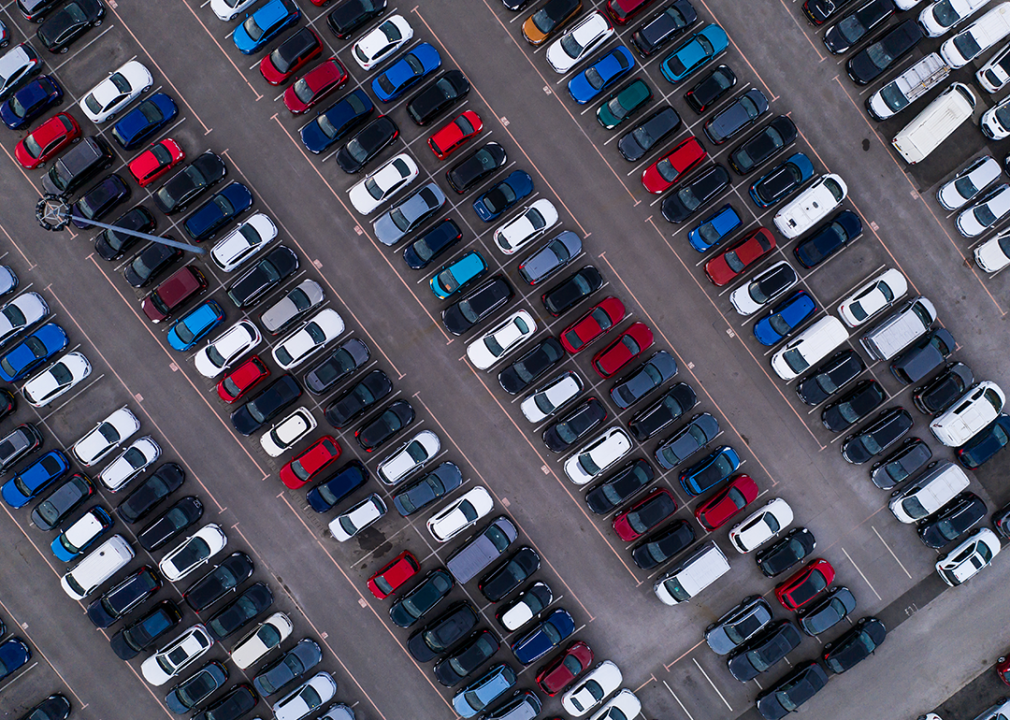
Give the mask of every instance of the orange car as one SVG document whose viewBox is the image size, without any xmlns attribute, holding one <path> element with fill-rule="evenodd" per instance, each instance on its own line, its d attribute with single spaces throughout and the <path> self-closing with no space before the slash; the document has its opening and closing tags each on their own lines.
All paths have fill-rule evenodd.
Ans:
<svg viewBox="0 0 1010 720">
<path fill-rule="evenodd" d="M 525 39 L 535 46 L 541 45 L 556 34 L 559 30 L 577 15 L 582 8 L 582 0 L 550 0 L 525 21 L 522 28 Z"/>
</svg>

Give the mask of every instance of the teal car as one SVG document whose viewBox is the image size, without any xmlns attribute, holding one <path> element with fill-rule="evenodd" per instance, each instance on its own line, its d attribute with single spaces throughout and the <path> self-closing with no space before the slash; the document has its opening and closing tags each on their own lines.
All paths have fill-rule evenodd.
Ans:
<svg viewBox="0 0 1010 720">
<path fill-rule="evenodd" d="M 619 125 L 631 115 L 642 108 L 652 97 L 651 89 L 643 80 L 637 79 L 615 94 L 598 109 L 596 114 L 599 122 L 607 130 L 613 129 Z"/>
<path fill-rule="evenodd" d="M 704 66 L 717 56 L 726 50 L 728 43 L 728 37 L 724 30 L 718 25 L 710 24 L 684 42 L 661 62 L 661 72 L 668 81 L 674 84 L 681 82 Z"/>
<path fill-rule="evenodd" d="M 430 281 L 430 286 L 435 296 L 441 299 L 447 299 L 469 283 L 483 276 L 487 271 L 487 264 L 479 253 L 475 251 L 470 251 L 459 258 L 443 266 Z"/>
<path fill-rule="evenodd" d="M 216 301 L 208 300 L 201 304 L 179 319 L 170 330 L 167 337 L 169 345 L 174 349 L 181 352 L 191 349 L 198 341 L 204 337 L 215 327 L 225 320 L 224 311 Z"/>
</svg>

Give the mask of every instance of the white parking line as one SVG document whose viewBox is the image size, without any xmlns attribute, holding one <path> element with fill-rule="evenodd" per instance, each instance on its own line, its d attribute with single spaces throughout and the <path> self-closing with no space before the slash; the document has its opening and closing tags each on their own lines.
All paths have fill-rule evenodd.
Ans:
<svg viewBox="0 0 1010 720">
<path fill-rule="evenodd" d="M 703 675 L 730 711 L 734 710 L 715 684 L 694 657 L 692 661 Z"/>
<path fill-rule="evenodd" d="M 891 555 L 908 577 L 910 580 L 912 577 L 911 575 L 886 541 L 882 537 L 875 527 L 871 525 L 871 528 Z"/>
<path fill-rule="evenodd" d="M 691 714 L 687 709 L 679 698 L 670 687 L 664 679 L 663 684 L 667 689 L 690 720 L 695 720 Z"/>
<path fill-rule="evenodd" d="M 842 552 L 844 553 L 846 557 L 877 597 L 879 601 L 883 599 L 880 596 L 861 570 L 855 563 L 844 547 L 841 547 Z"/>
</svg>

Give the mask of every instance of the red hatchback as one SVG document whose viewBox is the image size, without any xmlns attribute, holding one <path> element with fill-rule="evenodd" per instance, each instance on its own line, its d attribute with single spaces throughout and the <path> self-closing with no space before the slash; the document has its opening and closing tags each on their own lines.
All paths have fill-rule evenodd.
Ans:
<svg viewBox="0 0 1010 720">
<path fill-rule="evenodd" d="M 576 354 L 586 347 L 589 343 L 603 335 L 623 320 L 626 312 L 625 307 L 621 301 L 614 297 L 608 297 L 595 306 L 579 320 L 564 330 L 561 334 L 561 343 L 569 353 Z"/>
<path fill-rule="evenodd" d="M 152 183 L 162 176 L 186 157 L 184 151 L 178 143 L 172 139 L 164 139 L 154 144 L 129 163 L 129 170 L 140 186 L 144 187 Z"/>
<path fill-rule="evenodd" d="M 262 59 L 259 66 L 261 74 L 272 85 L 279 85 L 285 82 L 306 64 L 322 53 L 323 44 L 318 35 L 311 27 L 303 27 L 288 38 Z"/>
<path fill-rule="evenodd" d="M 642 183 L 649 192 L 656 194 L 660 194 L 666 191 L 704 160 L 707 156 L 707 152 L 696 137 L 692 136 L 682 142 L 670 152 L 646 168 L 642 174 Z"/>
<path fill-rule="evenodd" d="M 652 331 L 643 323 L 637 322 L 629 327 L 613 342 L 593 357 L 592 364 L 597 373 L 604 378 L 611 377 L 627 364 L 637 358 L 644 351 L 653 345 L 654 339 Z"/>
<path fill-rule="evenodd" d="M 748 475 L 740 475 L 708 499 L 699 505 L 695 511 L 695 517 L 702 526 L 711 532 L 726 523 L 737 513 L 755 500 L 759 492 L 757 484 Z"/>
<path fill-rule="evenodd" d="M 372 576 L 367 583 L 369 589 L 375 597 L 381 600 L 387 598 L 399 587 L 416 574 L 420 569 L 416 558 L 409 551 L 405 551 L 392 561 Z"/>
<path fill-rule="evenodd" d="M 835 572 L 832 566 L 826 560 L 816 559 L 775 588 L 775 596 L 786 610 L 794 611 L 806 605 L 813 600 L 830 585 L 834 578 Z"/>
<path fill-rule="evenodd" d="M 202 272 L 191 265 L 187 265 L 174 273 L 155 288 L 142 302 L 142 309 L 145 314 L 152 322 L 157 323 L 166 319 L 187 301 L 206 289 L 208 285 L 206 278 Z"/>
<path fill-rule="evenodd" d="M 677 509 L 677 502 L 668 490 L 661 488 L 657 488 L 644 498 L 616 516 L 612 522 L 612 527 L 621 539 L 628 542 L 635 540 L 648 532 L 675 513 Z"/>
<path fill-rule="evenodd" d="M 327 60 L 306 73 L 292 84 L 284 93 L 284 103 L 288 110 L 295 115 L 302 114 L 315 105 L 323 98 L 346 83 L 348 75 L 343 65 L 335 57 Z"/>
<path fill-rule="evenodd" d="M 428 141 L 429 147 L 440 160 L 444 160 L 465 142 L 481 132 L 483 126 L 480 118 L 475 112 L 467 110 L 435 132 Z"/>
<path fill-rule="evenodd" d="M 340 457 L 342 451 L 341 447 L 335 438 L 331 436 L 323 436 L 302 453 L 284 465 L 279 472 L 280 478 L 284 485 L 290 489 L 299 489 L 311 480 Z"/>
<path fill-rule="evenodd" d="M 270 375 L 270 371 L 259 357 L 254 355 L 233 370 L 218 383 L 217 390 L 219 397 L 228 404 L 232 404 L 245 395 L 253 388 Z"/>
<path fill-rule="evenodd" d="M 770 253 L 776 246 L 775 238 L 770 231 L 764 228 L 759 228 L 743 240 L 712 258 L 704 265 L 705 272 L 709 279 L 717 286 L 724 286 L 731 282 L 753 264 Z"/>
<path fill-rule="evenodd" d="M 552 662 L 540 669 L 535 680 L 546 694 L 553 697 L 569 685 L 590 666 L 594 658 L 592 650 L 583 641 L 577 641 L 568 646 L 566 650 Z"/>
<path fill-rule="evenodd" d="M 61 112 L 46 121 L 18 143 L 15 149 L 15 155 L 18 161 L 24 168 L 33 169 L 41 166 L 55 155 L 73 143 L 77 142 L 81 136 L 81 128 L 73 117 L 66 113 Z"/>
<path fill-rule="evenodd" d="M 1010 658 L 1004 657 L 1000 657 L 997 661 L 996 671 L 999 677 L 1005 684 L 1010 685 Z"/>
<path fill-rule="evenodd" d="M 608 15 L 618 24 L 622 25 L 626 24 L 636 16 L 650 4 L 654 0 L 608 0 L 606 4 L 606 10 Z"/>
</svg>

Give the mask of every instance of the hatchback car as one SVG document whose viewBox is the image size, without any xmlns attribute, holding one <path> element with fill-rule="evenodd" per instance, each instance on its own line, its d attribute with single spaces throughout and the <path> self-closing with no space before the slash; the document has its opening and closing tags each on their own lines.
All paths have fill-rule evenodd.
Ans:
<svg viewBox="0 0 1010 720">
<path fill-rule="evenodd" d="M 478 622 L 477 613 L 467 601 L 456 601 L 439 616 L 418 630 L 411 634 L 406 644 L 409 653 L 417 662 L 428 662 L 443 654 L 473 630 Z"/>
<path fill-rule="evenodd" d="M 836 55 L 846 53 L 865 38 L 872 30 L 884 23 L 896 12 L 893 0 L 870 0 L 848 14 L 829 28 L 825 33 L 822 39 L 829 52 Z"/>
<path fill-rule="evenodd" d="M 887 394 L 878 381 L 871 379 L 866 379 L 856 384 L 852 389 L 824 408 L 821 414 L 822 425 L 833 432 L 841 432 L 856 424 L 867 417 L 871 411 L 877 408 L 887 400 Z"/>
<path fill-rule="evenodd" d="M 206 563 L 215 555 L 224 549 L 227 544 L 227 537 L 218 525 L 212 523 L 205 525 L 164 555 L 159 564 L 159 568 L 163 576 L 172 583 L 187 576 Z"/>
<path fill-rule="evenodd" d="M 128 524 L 134 524 L 147 516 L 166 498 L 181 487 L 185 479 L 185 472 L 178 464 L 170 462 L 162 465 L 152 474 L 143 480 L 116 508 L 117 514 Z"/>
<path fill-rule="evenodd" d="M 722 526 L 757 498 L 759 490 L 755 481 L 747 475 L 739 475 L 710 497 L 698 505 L 694 512 L 696 520 L 707 530 L 712 531 Z"/>
<path fill-rule="evenodd" d="M 58 360 L 27 380 L 21 388 L 22 394 L 29 404 L 37 408 L 46 406 L 54 400 L 64 395 L 87 378 L 92 373 L 92 366 L 85 356 L 78 352 L 72 352 L 64 355 Z"/>
<path fill-rule="evenodd" d="M 194 358 L 194 365 L 197 371 L 203 376 L 211 379 L 217 377 L 233 364 L 243 355 L 249 352 L 259 344 L 262 340 L 259 330 L 250 320 L 240 320 L 198 351 Z"/>
<path fill-rule="evenodd" d="M 553 367 L 566 356 L 560 343 L 554 337 L 549 337 L 538 343 L 520 357 L 501 370 L 498 375 L 498 381 L 503 390 L 512 395 L 520 393 L 534 381 Z"/>
<path fill-rule="evenodd" d="M 217 394 L 224 402 L 231 404 L 243 397 L 261 382 L 270 375 L 270 371 L 259 357 L 254 355 L 236 367 L 217 384 Z"/>
<path fill-rule="evenodd" d="M 621 685 L 623 681 L 623 676 L 618 666 L 612 662 L 607 660 L 600 663 L 583 677 L 577 684 L 564 693 L 562 697 L 562 707 L 571 717 L 582 717 L 592 710 L 596 709 L 604 699 L 616 691 Z"/>
<path fill-rule="evenodd" d="M 696 534 L 690 523 L 684 520 L 677 520 L 646 537 L 632 548 L 632 559 L 636 566 L 644 570 L 650 570 L 665 563 L 672 558 L 687 549 L 696 540 Z"/>
<path fill-rule="evenodd" d="M 355 431 L 355 437 L 360 446 L 367 452 L 373 452 L 414 421 L 415 413 L 411 405 L 407 401 L 399 400 L 389 405 L 382 413 L 376 416 L 368 423 Z"/>
<path fill-rule="evenodd" d="M 674 2 L 653 15 L 638 28 L 632 35 L 631 40 L 637 51 L 644 57 L 649 57 L 665 44 L 679 36 L 697 20 L 697 13 L 689 0 L 676 0 Z"/>
<path fill-rule="evenodd" d="M 171 711 L 177 714 L 185 714 L 199 706 L 214 693 L 225 685 L 229 676 L 225 667 L 217 661 L 211 661 L 199 669 L 190 677 L 174 686 L 165 697 L 165 703 Z"/>
<path fill-rule="evenodd" d="M 554 317 L 559 317 L 591 295 L 603 286 L 603 277 L 594 266 L 589 265 L 582 268 L 570 275 L 563 281 L 550 290 L 541 295 L 541 301 L 549 313 Z"/>
<path fill-rule="evenodd" d="M 862 464 L 885 451 L 904 436 L 913 426 L 912 416 L 906 411 L 898 406 L 884 411 L 869 425 L 865 427 L 858 433 L 848 436 L 841 444 L 842 457 L 849 463 Z"/>
<path fill-rule="evenodd" d="M 297 271 L 300 264 L 297 254 L 285 245 L 279 245 L 273 249 L 261 260 L 229 285 L 227 291 L 227 296 L 237 308 L 243 308 L 255 305 L 269 292 Z"/>
<path fill-rule="evenodd" d="M 716 145 L 723 144 L 756 122 L 768 109 L 768 102 L 763 92 L 753 87 L 728 105 L 707 121 L 703 127 L 706 137 Z"/>
<path fill-rule="evenodd" d="M 90 480 L 82 474 L 74 473 L 63 483 L 43 498 L 32 511 L 31 520 L 34 525 L 44 531 L 50 531 L 55 529 L 94 494 L 94 488 Z"/>
<path fill-rule="evenodd" d="M 272 706 L 272 711 L 276 720 L 301 720 L 333 698 L 337 690 L 337 683 L 328 672 L 319 672 Z"/>
<path fill-rule="evenodd" d="M 308 638 L 303 638 L 293 647 L 276 660 L 261 669 L 256 675 L 253 682 L 258 693 L 263 697 L 267 697 L 279 691 L 289 683 L 299 679 L 303 674 L 317 665 L 322 660 L 322 650 L 316 642 Z"/>
<path fill-rule="evenodd" d="M 518 265 L 519 275 L 531 286 L 536 285 L 555 274 L 563 268 L 582 252 L 582 246 L 581 239 L 574 233 L 570 231 L 563 231 Z"/>
<path fill-rule="evenodd" d="M 787 116 L 779 116 L 746 139 L 731 151 L 728 158 L 728 163 L 739 174 L 746 175 L 753 171 L 762 164 L 776 155 L 794 142 L 797 136 L 797 131 L 793 122 Z"/>
<path fill-rule="evenodd" d="M 444 462 L 423 477 L 400 490 L 392 497 L 394 506 L 401 515 L 407 517 L 427 507 L 462 485 L 462 474 L 458 467 L 453 462 Z"/>
<path fill-rule="evenodd" d="M 325 294 L 320 284 L 314 280 L 306 279 L 280 297 L 259 315 L 259 320 L 265 330 L 272 335 L 276 336 L 290 327 L 314 308 L 323 302 L 325 298 Z"/>
<path fill-rule="evenodd" d="M 515 672 L 508 663 L 500 663 L 493 666 L 480 677 L 457 691 L 453 696 L 453 708 L 462 718 L 471 718 L 485 708 L 491 705 L 515 685 L 517 677 Z"/>
<path fill-rule="evenodd" d="M 284 83 L 309 62 L 322 53 L 323 45 L 318 35 L 311 27 L 304 27 L 293 33 L 262 59 L 259 65 L 259 69 L 264 78 L 272 85 L 279 85 Z"/>
<path fill-rule="evenodd" d="M 113 127 L 110 134 L 123 149 L 134 149 L 147 139 L 167 126 L 178 115 L 178 107 L 171 97 L 163 93 L 157 93 L 144 100 L 135 108 L 124 115 Z"/>
<path fill-rule="evenodd" d="M 158 549 L 177 537 L 201 519 L 204 508 L 202 502 L 194 496 L 187 496 L 180 500 L 137 533 L 137 538 L 140 545 L 150 552 Z"/>
<path fill-rule="evenodd" d="M 493 238 L 496 246 L 506 255 L 514 254 L 539 237 L 558 221 L 558 213 L 552 202 L 546 199 L 539 199 L 526 208 L 523 212 L 496 229 Z"/>
<path fill-rule="evenodd" d="M 446 178 L 451 188 L 460 195 L 489 177 L 507 164 L 507 154 L 499 143 L 489 142 L 468 155 L 446 171 Z"/>
<path fill-rule="evenodd" d="M 818 309 L 812 298 L 803 291 L 797 291 L 774 306 L 756 322 L 753 328 L 753 333 L 758 342 L 766 346 L 773 346 L 790 336 L 793 332 L 816 313 Z"/>
<path fill-rule="evenodd" d="M 932 451 L 923 441 L 917 438 L 907 438 L 898 449 L 882 460 L 877 462 L 871 467 L 870 476 L 874 484 L 880 489 L 889 490 L 903 482 L 925 466 L 932 457 Z"/>
<path fill-rule="evenodd" d="M 753 182 L 749 189 L 749 195 L 758 207 L 767 208 L 784 199 L 798 190 L 808 180 L 814 175 L 814 168 L 808 157 L 802 153 L 795 153 L 786 160 Z"/>
<path fill-rule="evenodd" d="M 207 289 L 208 285 L 207 279 L 201 271 L 192 265 L 186 265 L 171 275 L 156 287 L 142 302 L 141 307 L 146 317 L 154 323 L 158 323 L 170 318 L 174 312 L 193 298 Z"/>
<path fill-rule="evenodd" d="M 288 451 L 309 434 L 316 426 L 316 420 L 306 408 L 302 407 L 296 409 L 288 415 L 276 423 L 265 433 L 260 438 L 261 447 L 270 457 L 278 457 Z"/>
<path fill-rule="evenodd" d="M 685 93 L 685 99 L 698 114 L 702 114 L 710 108 L 736 85 L 737 78 L 734 72 L 726 65 L 719 65 Z"/>
<path fill-rule="evenodd" d="M 692 496 L 699 495 L 727 480 L 740 466 L 740 459 L 735 450 L 728 446 L 721 446 L 697 463 L 683 471 L 680 475 L 679 480 L 681 485 L 688 494 Z"/>
<path fill-rule="evenodd" d="M 493 508 L 493 500 L 489 492 L 484 487 L 475 487 L 457 498 L 428 519 L 426 525 L 433 538 L 439 542 L 446 542 L 473 525 L 488 514 Z"/>
<path fill-rule="evenodd" d="M 645 460 L 636 459 L 620 468 L 607 479 L 589 490 L 585 498 L 587 505 L 592 512 L 598 514 L 604 514 L 608 513 L 644 489 L 655 477 L 655 472 Z"/>
<path fill-rule="evenodd" d="M 416 124 L 422 127 L 428 125 L 444 112 L 464 99 L 470 91 L 470 83 L 460 70 L 449 70 L 441 74 L 438 79 L 414 95 L 407 104 L 406 109 L 409 116 Z"/>
<path fill-rule="evenodd" d="M 759 228 L 743 240 L 707 261 L 704 267 L 706 275 L 716 286 L 721 287 L 725 286 L 741 275 L 745 270 L 769 254 L 776 246 L 776 241 L 771 232 L 764 228 Z"/>
<path fill-rule="evenodd" d="M 554 35 L 582 9 L 582 0 L 550 0 L 535 12 L 523 23 L 522 30 L 524 38 L 530 43 L 535 46 L 541 45 Z"/>
<path fill-rule="evenodd" d="M 477 369 L 487 370 L 531 338 L 538 328 L 530 314 L 525 311 L 517 311 L 478 338 L 469 343 L 466 350 L 466 356 Z"/>
<path fill-rule="evenodd" d="M 377 210 L 381 205 L 406 189 L 419 174 L 418 166 L 408 154 L 400 153 L 387 161 L 381 166 L 351 187 L 348 192 L 348 199 L 357 212 L 367 216 Z"/>
<path fill-rule="evenodd" d="M 766 628 L 772 620 L 771 608 L 763 598 L 758 596 L 749 596 L 705 629 L 705 639 L 710 648 L 718 655 L 726 655 L 742 645 Z"/>
<path fill-rule="evenodd" d="M 548 46 L 545 59 L 556 73 L 565 74 L 605 43 L 614 33 L 613 26 L 604 13 L 597 11 L 585 16 L 563 35 Z"/>
<path fill-rule="evenodd" d="M 232 35 L 232 39 L 239 52 L 249 55 L 259 51 L 282 32 L 297 23 L 301 16 L 301 12 L 291 0 L 268 0 L 235 29 Z"/>
<path fill-rule="evenodd" d="M 529 547 L 523 545 L 510 558 L 482 577 L 478 584 L 479 589 L 486 599 L 494 603 L 499 602 L 522 584 L 540 568 L 540 558 L 536 551 Z"/>
<path fill-rule="evenodd" d="M 214 328 L 224 320 L 225 314 L 216 301 L 209 300 L 202 303 L 178 319 L 172 326 L 167 335 L 167 339 L 171 348 L 180 352 L 184 352 L 192 348 Z"/>
<path fill-rule="evenodd" d="M 256 213 L 214 245 L 209 252 L 211 261 L 224 272 L 232 272 L 261 251 L 277 236 L 277 228 L 273 221 L 264 213 Z"/>
<path fill-rule="evenodd" d="M 230 593 L 236 591 L 241 584 L 251 576 L 254 570 L 254 565 L 251 559 L 245 553 L 235 552 L 230 555 L 186 589 L 182 597 L 194 611 L 200 612 L 208 608 Z"/>
<path fill-rule="evenodd" d="M 757 636 L 752 638 L 745 644 L 733 650 L 727 660 L 728 670 L 733 677 L 743 683 L 756 678 L 782 660 L 802 642 L 803 636 L 790 620 L 780 620 L 771 623 Z"/>
<path fill-rule="evenodd" d="M 958 447 L 964 444 L 987 425 L 998 417 L 1005 403 L 1005 396 L 1001 388 L 993 381 L 982 381 L 970 389 L 930 423 L 930 431 L 940 442 L 949 447 Z"/>
<path fill-rule="evenodd" d="M 342 139 L 352 130 L 363 123 L 374 111 L 374 105 L 363 89 L 359 88 L 352 91 L 328 107 L 318 112 L 316 117 L 299 130 L 301 140 L 306 149 L 315 154 L 320 154 Z"/>
<path fill-rule="evenodd" d="M 632 129 L 620 137 L 617 143 L 618 150 L 627 161 L 635 162 L 641 159 L 651 150 L 680 126 L 681 122 L 680 117 L 674 109 L 668 105 L 664 105 L 641 121 Z"/>
<path fill-rule="evenodd" d="M 246 436 L 250 435 L 275 418 L 285 409 L 298 400 L 302 393 L 301 387 L 291 375 L 286 374 L 280 376 L 255 397 L 248 401 L 231 413 L 230 419 L 234 428 L 241 434 Z"/>
<path fill-rule="evenodd" d="M 65 454 L 59 450 L 54 450 L 47 453 L 37 460 L 22 469 L 2 486 L 2 496 L 7 505 L 16 509 L 24 506 L 54 482 L 58 480 L 68 472 L 70 467 L 69 462 Z M 107 515 L 102 509 L 102 513 L 107 519 Z"/>
<path fill-rule="evenodd" d="M 595 438 L 567 459 L 564 465 L 564 470 L 569 479 L 577 485 L 583 485 L 591 481 L 626 455 L 631 450 L 631 440 L 625 431 L 619 428 L 612 427 Z"/>
<path fill-rule="evenodd" d="M 598 59 L 588 68 L 582 71 L 569 80 L 567 84 L 568 91 L 573 100 L 580 105 L 587 104 L 597 98 L 602 91 L 632 70 L 635 65 L 634 55 L 623 46 L 619 47 Z"/>
<path fill-rule="evenodd" d="M 500 643 L 496 636 L 486 630 L 478 630 L 472 634 L 457 648 L 437 662 L 433 669 L 436 679 L 444 686 L 451 688 L 471 674 L 481 665 L 495 654 L 500 647 Z"/>
<path fill-rule="evenodd" d="M 427 142 L 429 147 L 439 160 L 444 160 L 470 139 L 480 134 L 483 129 L 483 122 L 477 113 L 471 110 L 466 110 L 431 135 Z"/>
<path fill-rule="evenodd" d="M 963 492 L 948 503 L 934 515 L 920 522 L 917 527 L 917 533 L 921 541 L 929 547 L 939 549 L 954 541 L 986 517 L 987 511 L 985 503 L 973 493 Z"/>
<path fill-rule="evenodd" d="M 941 578 L 948 586 L 955 587 L 966 582 L 990 564 L 1001 549 L 1001 544 L 997 535 L 988 528 L 980 528 L 971 534 L 962 542 L 940 557 L 935 565 L 935 569 Z"/>
<path fill-rule="evenodd" d="M 617 127 L 647 104 L 652 98 L 652 91 L 644 80 L 638 79 L 633 81 L 620 90 L 612 94 L 610 98 L 599 107 L 596 114 L 598 122 L 607 130 L 611 130 Z"/>
<path fill-rule="evenodd" d="M 26 85 L 16 92 L 0 106 L 0 118 L 8 128 L 15 130 L 21 129 L 28 125 L 31 121 L 43 114 L 50 108 L 62 102 L 63 96 L 63 90 L 55 79 L 47 75 L 42 75 L 29 81 Z"/>
<path fill-rule="evenodd" d="M 324 61 L 301 76 L 286 90 L 283 97 L 285 105 L 292 114 L 299 115 L 304 113 L 316 105 L 324 98 L 344 85 L 348 78 L 347 71 L 335 56 Z"/>
<path fill-rule="evenodd" d="M 75 0 L 46 18 L 39 26 L 36 32 L 36 37 L 43 47 L 53 53 L 66 53 L 74 42 L 90 29 L 102 23 L 106 10 L 102 0 Z"/>
<path fill-rule="evenodd" d="M 172 177 L 154 193 L 154 204 L 168 216 L 182 211 L 194 200 L 226 176 L 228 169 L 219 156 L 210 151 L 199 156 Z"/>
<path fill-rule="evenodd" d="M 367 582 L 367 586 L 374 596 L 381 600 L 387 598 L 399 587 L 416 574 L 420 567 L 415 557 L 409 551 L 405 551 L 371 576 Z"/>
<path fill-rule="evenodd" d="M 229 637 L 271 606 L 274 600 L 273 594 L 266 584 L 259 582 L 248 587 L 235 599 L 228 603 L 211 616 L 207 623 L 207 628 L 211 636 L 219 641 Z"/>
<path fill-rule="evenodd" d="M 376 369 L 369 372 L 357 383 L 342 393 L 325 408 L 325 416 L 328 423 L 336 429 L 342 429 L 353 420 L 368 410 L 385 397 L 392 392 L 392 384 L 384 372 Z"/>
<path fill-rule="evenodd" d="M 312 509 L 318 513 L 325 513 L 337 505 L 355 490 L 364 485 L 369 477 L 369 473 L 359 461 L 351 461 L 343 466 L 334 474 L 311 489 L 306 495 L 306 499 Z"/>
<path fill-rule="evenodd" d="M 690 244 L 696 251 L 704 253 L 719 244 L 742 224 L 742 220 L 730 204 L 726 204 L 709 216 L 701 220 L 699 224 L 690 230 L 687 237 Z"/>
<path fill-rule="evenodd" d="M 618 298 L 608 297 L 596 305 L 580 319 L 561 332 L 560 337 L 562 345 L 570 353 L 575 354 L 581 351 L 590 343 L 602 336 L 622 321 L 625 315 L 625 306 Z"/>
<path fill-rule="evenodd" d="M 816 636 L 825 632 L 839 623 L 855 610 L 857 605 L 855 597 L 847 587 L 840 586 L 834 588 L 814 603 L 797 611 L 797 620 L 801 629 L 809 636 Z"/>
<path fill-rule="evenodd" d="M 679 505 L 668 490 L 661 488 L 656 488 L 646 496 L 615 516 L 612 522 L 612 527 L 620 539 L 626 542 L 630 542 L 636 540 L 656 527 L 675 513 Z"/>
<path fill-rule="evenodd" d="M 670 470 L 678 466 L 694 454 L 704 448 L 720 434 L 720 426 L 717 420 L 708 413 L 701 413 L 696 415 L 684 426 L 674 434 L 659 444 L 653 453 L 658 464 L 665 469 Z"/>
<path fill-rule="evenodd" d="M 446 202 L 446 197 L 436 183 L 430 182 L 378 217 L 373 223 L 373 230 L 378 241 L 387 246 L 393 246 L 413 231 L 419 228 L 441 209 Z"/>
<path fill-rule="evenodd" d="M 661 194 L 683 179 L 688 173 L 699 165 L 709 155 L 696 137 L 691 136 L 682 141 L 669 152 L 648 166 L 642 173 L 641 180 L 645 189 L 654 194 Z"/>
<path fill-rule="evenodd" d="M 826 685 L 829 677 L 817 661 L 809 661 L 795 666 L 794 670 L 775 684 L 760 693 L 756 700 L 758 711 L 765 720 L 779 720 L 807 702 Z"/>
<path fill-rule="evenodd" d="M 597 373 L 604 378 L 610 378 L 629 363 L 636 359 L 654 343 L 653 332 L 643 323 L 636 322 L 631 325 L 606 347 L 598 352 L 593 358 L 592 364 Z"/>
<path fill-rule="evenodd" d="M 503 180 L 497 183 L 478 197 L 472 204 L 474 210 L 480 219 L 485 222 L 491 222 L 497 218 L 533 192 L 534 187 L 532 179 L 528 173 L 522 170 L 516 170 Z"/>
<path fill-rule="evenodd" d="M 612 400 L 622 409 L 629 407 L 671 378 L 675 376 L 678 370 L 676 361 L 665 351 L 659 351 L 653 355 L 635 370 L 623 377 L 610 389 L 609 394 Z"/>
<path fill-rule="evenodd" d="M 988 186 L 1002 176 L 1002 171 L 998 162 L 991 155 L 987 154 L 974 160 L 961 170 L 949 181 L 940 187 L 936 195 L 938 203 L 946 210 L 951 211 L 958 210 L 976 197 Z"/>
<path fill-rule="evenodd" d="M 709 24 L 682 43 L 669 55 L 662 62 L 660 66 L 661 73 L 670 82 L 674 84 L 681 82 L 702 68 L 728 48 L 728 36 L 720 26 L 713 24 Z"/>
<path fill-rule="evenodd" d="M 20 164 L 27 169 L 33 169 L 41 167 L 56 155 L 81 138 L 81 129 L 78 123 L 70 114 L 62 112 L 48 119 L 19 141 L 15 148 L 15 157 Z"/>
<path fill-rule="evenodd" d="M 69 562 L 79 557 L 109 530 L 114 522 L 110 515 L 101 507 L 96 506 L 90 509 L 58 535 L 52 542 L 50 547 L 56 558 L 64 562 Z"/>
<path fill-rule="evenodd" d="M 858 327 L 891 306 L 907 292 L 908 284 L 901 272 L 894 269 L 889 269 L 861 286 L 839 304 L 838 313 L 843 322 L 850 327 Z"/>
<path fill-rule="evenodd" d="M 715 165 L 698 174 L 678 190 L 670 194 L 664 199 L 661 208 L 664 219 L 671 223 L 678 224 L 687 220 L 702 207 L 719 195 L 729 186 L 729 173 L 720 165 Z"/>
<path fill-rule="evenodd" d="M 394 55 L 397 51 L 405 46 L 414 36 L 414 31 L 411 25 L 399 14 L 394 14 L 387 17 L 383 22 L 356 41 L 352 47 L 352 56 L 361 68 L 366 71 L 372 69 Z"/>
<path fill-rule="evenodd" d="M 816 559 L 775 588 L 775 596 L 787 611 L 795 611 L 808 604 L 820 595 L 830 584 L 834 578 L 835 572 L 831 564 L 822 559 Z"/>
<path fill-rule="evenodd" d="M 423 42 L 414 46 L 396 62 L 371 81 L 371 88 L 380 101 L 387 103 L 393 101 L 440 67 L 442 61 L 439 52 L 430 44 Z"/>
<path fill-rule="evenodd" d="M 517 660 L 524 665 L 529 665 L 544 657 L 548 653 L 552 651 L 574 632 L 576 625 L 570 613 L 563 609 L 559 608 L 554 610 L 540 623 L 512 642 L 510 647 Z"/>
<path fill-rule="evenodd" d="M 868 657 L 885 641 L 886 631 L 884 624 L 878 619 L 871 617 L 865 617 L 858 620 L 854 627 L 837 639 L 824 645 L 822 659 L 826 666 L 835 674 L 839 674 L 851 669 L 860 662 Z"/>
<path fill-rule="evenodd" d="M 450 333 L 459 336 L 492 315 L 510 301 L 514 295 L 512 287 L 502 275 L 496 275 L 444 310 L 442 314 L 443 324 Z"/>
</svg>

